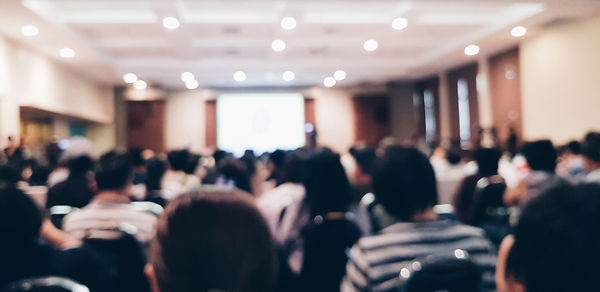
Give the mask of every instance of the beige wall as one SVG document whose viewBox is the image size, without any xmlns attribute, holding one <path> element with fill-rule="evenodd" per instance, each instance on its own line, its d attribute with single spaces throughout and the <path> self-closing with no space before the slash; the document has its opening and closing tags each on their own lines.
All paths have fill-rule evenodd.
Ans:
<svg viewBox="0 0 600 292">
<path fill-rule="evenodd" d="M 102 144 L 102 150 L 113 148 L 115 143 L 114 130 L 114 103 L 112 86 L 98 83 L 21 45 L 4 38 L 0 37 L 0 136 L 2 140 L 0 144 L 4 142 L 4 137 L 11 135 L 19 136 L 19 106 L 28 106 L 96 123 L 90 131 L 92 142 Z M 74 58 L 71 62 L 78 62 Z M 102 135 L 95 134 L 102 131 Z"/>
<path fill-rule="evenodd" d="M 524 139 L 551 138 L 558 143 L 562 143 L 572 139 L 580 139 L 585 132 L 593 129 L 600 130 L 600 17 L 558 28 L 526 41 L 520 46 L 520 63 L 522 91 L 523 121 Z"/>
<path fill-rule="evenodd" d="M 195 91 L 183 91 L 171 93 L 166 100 L 166 105 L 165 144 L 167 149 L 188 148 L 194 151 L 206 151 L 205 132 L 205 100 L 217 98 L 220 93 L 208 90 L 197 90 Z M 302 94 L 315 100 L 315 116 L 318 135 L 318 144 L 329 147 L 339 152 L 346 152 L 354 141 L 354 127 L 352 101 L 352 94 L 346 91 L 336 89 L 313 88 L 304 90 L 300 90 Z"/>
</svg>

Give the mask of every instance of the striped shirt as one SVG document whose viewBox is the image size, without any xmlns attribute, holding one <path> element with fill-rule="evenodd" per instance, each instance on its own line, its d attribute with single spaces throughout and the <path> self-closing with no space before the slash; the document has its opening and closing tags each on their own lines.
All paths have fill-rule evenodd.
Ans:
<svg viewBox="0 0 600 292">
<path fill-rule="evenodd" d="M 488 290 L 495 291 L 494 277 L 496 258 L 496 249 L 484 236 L 483 230 L 462 224 L 458 221 L 448 220 L 433 221 L 410 223 L 397 223 L 386 228 L 379 234 L 361 238 L 357 244 L 351 249 L 346 269 L 347 272 L 341 287 L 343 292 L 358 291 L 398 291 L 405 281 L 399 274 L 403 268 L 409 267 L 412 261 L 431 255 L 445 255 L 454 252 L 457 248 L 466 251 L 473 262 L 482 269 L 484 287 Z"/>
<path fill-rule="evenodd" d="M 63 225 L 63 230 L 70 235 L 79 239 L 83 239 L 88 237 L 101 238 L 113 238 L 117 233 L 113 231 L 127 226 L 140 243 L 143 249 L 147 249 L 155 233 L 155 228 L 157 217 L 146 212 L 138 210 L 132 205 L 126 196 L 121 200 L 110 200 L 97 198 L 93 200 L 84 208 L 73 212 L 69 214 L 64 218 Z"/>
</svg>

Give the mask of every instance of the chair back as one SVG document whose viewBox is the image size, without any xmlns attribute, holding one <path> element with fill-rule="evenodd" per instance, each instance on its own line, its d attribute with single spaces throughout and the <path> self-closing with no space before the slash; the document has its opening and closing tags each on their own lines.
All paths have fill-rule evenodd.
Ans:
<svg viewBox="0 0 600 292">
<path fill-rule="evenodd" d="M 480 292 L 482 287 L 482 274 L 478 267 L 469 259 L 465 251 L 459 250 L 455 250 L 455 256 L 431 256 L 426 258 L 413 261 L 408 267 L 402 269 L 399 276 L 406 281 L 401 287 L 400 292 L 437 292 L 441 291 L 450 292 Z"/>
<path fill-rule="evenodd" d="M 57 228 L 61 229 L 62 227 L 63 220 L 65 216 L 72 212 L 76 210 L 78 210 L 78 208 L 66 205 L 54 205 L 56 206 L 52 206 L 49 210 L 51 223 L 52 222 Z"/>
<path fill-rule="evenodd" d="M 52 277 L 45 277 L 26 279 L 22 280 L 9 284 L 6 288 L 1 291 L 5 292 L 89 292 L 90 290 L 85 286 L 69 279 L 65 278 L 50 276 Z"/>
</svg>

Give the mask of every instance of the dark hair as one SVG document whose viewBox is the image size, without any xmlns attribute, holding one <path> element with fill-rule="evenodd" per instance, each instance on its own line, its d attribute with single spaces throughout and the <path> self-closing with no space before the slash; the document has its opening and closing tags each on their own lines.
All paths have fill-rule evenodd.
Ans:
<svg viewBox="0 0 600 292">
<path fill-rule="evenodd" d="M 446 155 L 445 157 L 449 164 L 450 163 L 451 165 L 455 165 L 458 164 L 461 160 L 461 153 L 460 149 L 452 148 L 446 150 Z"/>
<path fill-rule="evenodd" d="M 582 146 L 580 142 L 578 141 L 570 141 L 566 146 L 567 150 L 573 154 L 578 155 L 582 153 Z"/>
<path fill-rule="evenodd" d="M 373 163 L 376 157 L 376 148 L 372 147 L 366 147 L 362 148 L 355 148 L 350 152 L 356 161 L 356 163 L 364 174 L 372 174 L 372 169 Z"/>
<path fill-rule="evenodd" d="M 15 187 L 19 180 L 20 180 L 20 176 L 18 172 L 14 167 L 7 165 L 0 165 L 0 188 L 3 187 Z"/>
<path fill-rule="evenodd" d="M 523 147 L 522 152 L 526 159 L 529 165 L 532 170 L 539 170 L 554 173 L 556 168 L 557 162 L 557 154 L 555 148 L 550 140 L 537 140 L 539 141 L 530 142 L 526 143 Z"/>
<path fill-rule="evenodd" d="M 276 277 L 276 261 L 275 248 L 267 225 L 263 217 L 254 206 L 250 196 L 241 191 L 233 189 L 223 189 L 205 186 L 193 192 L 179 196 L 166 207 L 164 215 L 159 219 L 156 236 L 152 248 L 151 257 L 158 284 L 162 292 L 192 292 L 216 289 L 227 291 L 237 291 L 260 292 L 273 290 Z"/>
<path fill-rule="evenodd" d="M 185 169 L 183 170 L 188 174 L 194 174 L 199 164 L 199 163 L 201 156 L 196 154 L 189 153 Z"/>
<path fill-rule="evenodd" d="M 156 158 L 152 158 L 147 161 L 146 164 L 147 169 L 146 174 L 146 190 L 148 191 L 161 190 L 161 182 L 164 175 L 166 171 L 166 166 L 164 161 L 160 159 Z"/>
<path fill-rule="evenodd" d="M 434 170 L 426 157 L 418 149 L 411 147 L 395 146 L 391 146 L 385 149 L 385 154 L 375 162 L 373 173 L 373 189 L 377 198 L 389 213 L 403 220 L 410 220 L 412 216 L 427 209 L 437 204 L 438 195 Z"/>
<path fill-rule="evenodd" d="M 145 163 L 142 153 L 142 149 L 136 148 L 131 148 L 133 149 L 129 149 L 128 153 L 129 153 L 131 161 L 133 166 L 143 166 Z"/>
<path fill-rule="evenodd" d="M 125 187 L 131 178 L 132 170 L 132 166 L 128 154 L 118 153 L 113 151 L 105 154 L 99 160 L 95 175 L 97 184 L 99 190 L 119 190 Z"/>
<path fill-rule="evenodd" d="M 507 257 L 506 275 L 515 279 L 525 285 L 527 292 L 576 291 L 596 291 L 598 286 L 598 280 L 600 256 L 600 233 L 598 227 L 600 219 L 600 185 L 596 184 L 571 185 L 563 184 L 547 191 L 533 200 L 524 208 L 514 232 L 515 241 Z"/>
<path fill-rule="evenodd" d="M 282 183 L 290 182 L 293 183 L 302 183 L 306 176 L 306 162 L 307 158 L 306 155 L 296 152 L 292 152 L 287 154 L 282 169 L 281 167 L 280 177 L 278 180 Z"/>
<path fill-rule="evenodd" d="M 480 148 L 475 151 L 475 160 L 478 166 L 478 173 L 485 176 L 495 175 L 498 173 L 498 169 L 499 161 L 503 153 L 497 148 Z"/>
<path fill-rule="evenodd" d="M 582 154 L 587 158 L 597 162 L 600 162 L 600 133 L 598 132 L 591 132 L 586 135 L 582 146 Z"/>
<path fill-rule="evenodd" d="M 70 175 L 80 175 L 78 176 L 84 175 L 93 168 L 93 163 L 91 157 L 90 157 L 86 155 L 82 155 L 84 156 L 79 156 L 68 160 L 68 168 L 70 172 Z"/>
<path fill-rule="evenodd" d="M 339 155 L 328 149 L 322 149 L 317 151 L 308 158 L 306 165 L 306 177 L 304 183 L 306 191 L 305 202 L 310 211 L 312 216 L 338 211 L 345 212 L 352 201 L 352 196 L 351 187 L 343 167 L 341 163 Z"/>
<path fill-rule="evenodd" d="M 184 149 L 185 150 L 175 150 L 168 153 L 168 161 L 171 168 L 172 169 L 176 171 L 185 171 L 185 170 L 188 165 L 189 159 L 189 155 L 190 155 L 189 151 Z"/>
<path fill-rule="evenodd" d="M 31 198 L 18 189 L 11 187 L 6 188 L 0 188 L 0 231 L 5 237 L 0 243 L 0 251 L 4 252 L 21 248 L 35 241 L 38 237 L 42 221 L 42 216 L 40 211 Z"/>
<path fill-rule="evenodd" d="M 232 181 L 236 187 L 249 193 L 252 193 L 252 189 L 251 185 L 250 174 L 247 166 L 244 162 L 239 159 L 233 158 L 229 158 L 227 159 L 221 160 L 217 168 L 219 173 L 223 176 L 226 181 Z"/>
<path fill-rule="evenodd" d="M 46 185 L 49 176 L 51 171 L 49 167 L 40 165 L 35 165 L 37 166 L 32 167 L 32 174 L 29 180 L 29 184 L 33 186 L 39 186 Z"/>
<path fill-rule="evenodd" d="M 280 149 L 276 150 L 269 155 L 269 161 L 270 161 L 278 168 L 283 166 L 285 162 L 285 158 L 287 153 L 283 150 L 278 150 Z"/>
</svg>

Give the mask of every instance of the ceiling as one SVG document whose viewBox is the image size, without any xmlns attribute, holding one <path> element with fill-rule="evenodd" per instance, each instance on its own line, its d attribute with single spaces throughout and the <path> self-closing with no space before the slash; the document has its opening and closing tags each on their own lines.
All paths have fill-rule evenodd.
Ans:
<svg viewBox="0 0 600 292">
<path fill-rule="evenodd" d="M 600 0 L 540 0 L 532 2 L 505 0 L 415 0 L 411 1 L 317 0 L 253 0 L 218 0 L 204 1 L 180 0 L 1 0 L 0 5 L 0 31 L 5 34 L 100 81 L 113 84 L 123 84 L 122 75 L 130 71 L 152 85 L 178 89 L 185 88 L 179 74 L 185 71 L 192 72 L 202 87 L 270 87 L 320 85 L 325 77 L 340 69 L 347 71 L 347 78 L 338 84 L 345 85 L 392 80 L 411 80 L 428 76 L 517 45 L 520 40 L 509 35 L 513 25 L 523 25 L 529 29 L 525 38 L 534 37 L 548 26 L 600 14 Z M 20 29 L 24 24 L 35 24 L 41 30 L 35 38 L 21 36 Z M 162 18 L 175 16 L 181 24 L 176 30 L 168 30 L 162 26 Z M 71 47 L 78 53 L 72 59 L 61 59 L 56 52 L 61 47 Z M 481 46 L 480 56 L 467 57 L 462 51 L 469 43 Z M 390 24 L 396 16 L 408 19 L 408 28 L 395 31 Z M 295 17 L 298 26 L 292 30 L 284 30 L 280 24 L 282 17 Z M 363 43 L 369 39 L 377 39 L 380 48 L 373 52 L 363 51 Z M 288 45 L 282 53 L 271 50 L 271 42 L 276 39 L 284 40 Z M 238 70 L 246 72 L 248 80 L 240 83 L 233 81 L 233 73 Z M 287 70 L 295 72 L 296 79 L 288 83 L 280 77 Z"/>
</svg>

